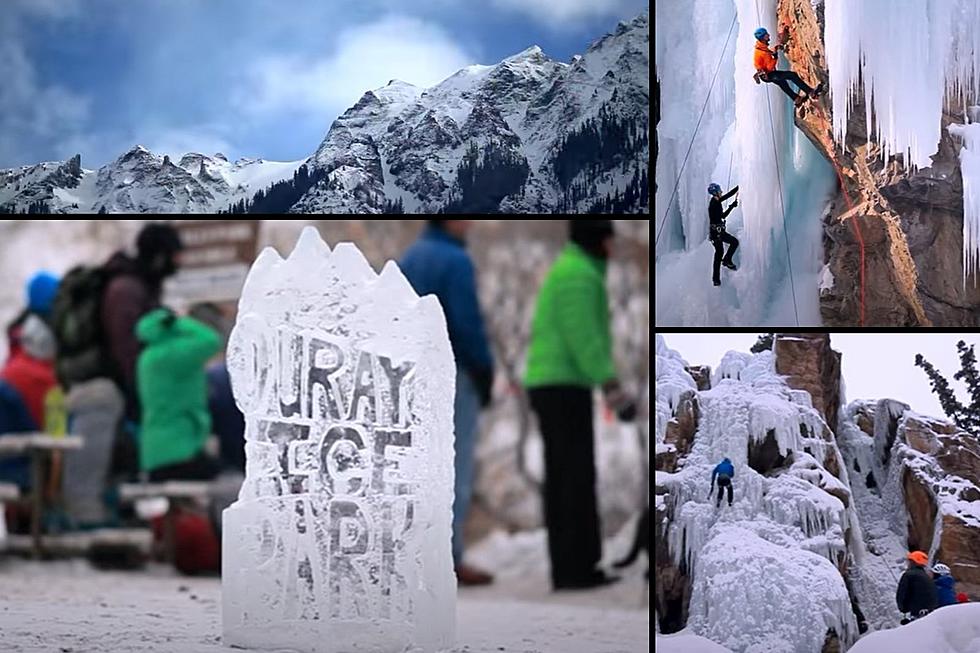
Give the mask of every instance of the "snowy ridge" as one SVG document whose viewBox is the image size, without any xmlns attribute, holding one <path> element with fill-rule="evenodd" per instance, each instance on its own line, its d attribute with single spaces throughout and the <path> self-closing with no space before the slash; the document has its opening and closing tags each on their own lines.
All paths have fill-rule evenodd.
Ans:
<svg viewBox="0 0 980 653">
<path fill-rule="evenodd" d="M 142 146 L 137 145 L 114 161 L 94 171 L 81 168 L 81 156 L 76 156 L 64 163 L 48 163 L 12 170 L 0 171 L 0 208 L 9 211 L 26 211 L 34 202 L 43 202 L 52 213 L 96 213 L 103 210 L 109 213 L 204 213 L 227 209 L 230 204 L 250 197 L 256 192 L 293 175 L 306 161 L 284 162 L 244 159 L 231 163 L 221 153 L 210 156 L 198 153 L 187 153 L 176 164 L 167 156 L 157 156 Z"/>
</svg>

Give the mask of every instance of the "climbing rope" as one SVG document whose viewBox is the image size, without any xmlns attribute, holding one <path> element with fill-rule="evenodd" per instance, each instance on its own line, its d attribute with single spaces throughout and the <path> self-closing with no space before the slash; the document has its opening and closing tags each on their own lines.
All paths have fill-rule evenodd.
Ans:
<svg viewBox="0 0 980 653">
<path fill-rule="evenodd" d="M 781 174 L 779 164 L 778 150 L 776 144 L 773 116 L 769 91 L 771 91 L 767 84 L 766 91 L 766 97 L 770 123 L 773 149 L 777 175 L 777 184 L 779 192 L 786 252 L 789 271 L 789 279 L 791 288 L 796 326 L 800 326 L 797 301 L 795 290 L 795 284 L 793 280 L 793 273 L 791 255 L 788 240 L 788 234 L 786 225 L 785 206 L 781 181 Z M 759 10 L 759 0 L 756 0 L 755 4 L 757 15 L 757 22 L 761 24 L 761 14 Z"/>
<path fill-rule="evenodd" d="M 659 243 L 659 239 L 661 235 L 679 186 L 679 182 L 685 168 L 705 112 L 719 72 L 725 56 L 732 32 L 737 21 L 737 13 L 733 18 L 727 35 L 725 44 L 717 65 L 699 117 L 696 124 L 690 143 L 675 182 L 665 213 L 657 230 L 655 241 L 655 248 Z"/>
</svg>

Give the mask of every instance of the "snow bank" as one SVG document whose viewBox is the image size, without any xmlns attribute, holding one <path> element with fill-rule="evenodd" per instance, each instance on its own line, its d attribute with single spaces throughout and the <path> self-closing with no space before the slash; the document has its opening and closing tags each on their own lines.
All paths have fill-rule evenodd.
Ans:
<svg viewBox="0 0 980 653">
<path fill-rule="evenodd" d="M 980 603 L 969 603 L 941 608 L 926 617 L 895 629 L 876 632 L 864 637 L 851 649 L 849 653 L 878 653 L 885 651 L 892 653 L 977 653 L 980 649 Z"/>
<path fill-rule="evenodd" d="M 671 635 L 656 635 L 655 640 L 655 650 L 659 653 L 732 653 L 731 650 L 708 639 L 684 631 Z"/>
<path fill-rule="evenodd" d="M 852 641 L 856 636 L 857 630 L 846 587 L 837 569 L 824 558 L 809 552 L 773 544 L 739 525 L 728 524 L 707 544 L 701 556 L 706 582 L 695 582 L 691 602 L 689 628 L 736 651 L 759 651 L 812 652 L 821 650 L 828 630 L 832 629 L 841 634 L 841 640 Z"/>
</svg>

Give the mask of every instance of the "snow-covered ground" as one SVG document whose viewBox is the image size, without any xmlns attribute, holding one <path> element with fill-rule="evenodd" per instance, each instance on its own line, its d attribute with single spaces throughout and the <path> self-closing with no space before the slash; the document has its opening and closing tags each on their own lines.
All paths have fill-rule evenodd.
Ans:
<svg viewBox="0 0 980 653">
<path fill-rule="evenodd" d="M 221 644 L 221 588 L 219 579 L 179 577 L 163 566 L 154 566 L 144 572 L 98 572 L 82 561 L 37 563 L 4 558 L 0 562 L 0 647 L 4 653 L 143 653 L 215 653 L 232 650 Z M 643 653 L 650 651 L 648 589 L 643 577 L 645 560 L 627 570 L 623 582 L 592 592 L 550 593 L 544 534 L 540 531 L 508 537 L 495 535 L 473 551 L 473 559 L 498 571 L 496 584 L 483 589 L 460 588 L 457 606 L 457 643 L 452 653 Z M 606 545 L 607 553 L 619 555 L 628 543 L 628 527 L 621 538 Z"/>
</svg>

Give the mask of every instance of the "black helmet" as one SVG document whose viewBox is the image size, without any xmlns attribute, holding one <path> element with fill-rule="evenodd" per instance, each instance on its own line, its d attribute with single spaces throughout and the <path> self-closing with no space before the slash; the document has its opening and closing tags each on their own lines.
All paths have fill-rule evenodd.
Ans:
<svg viewBox="0 0 980 653">
<path fill-rule="evenodd" d="M 136 244 L 139 259 L 148 261 L 160 254 L 171 255 L 183 249 L 183 245 L 178 232 L 172 225 L 158 223 L 152 223 L 145 226 L 138 235 Z"/>
</svg>

